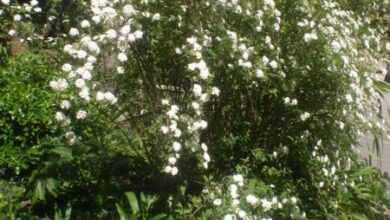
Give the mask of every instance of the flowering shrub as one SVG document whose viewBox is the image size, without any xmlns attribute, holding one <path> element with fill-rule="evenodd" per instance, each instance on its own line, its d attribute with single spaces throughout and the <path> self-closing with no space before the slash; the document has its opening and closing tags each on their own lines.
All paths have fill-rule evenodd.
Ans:
<svg viewBox="0 0 390 220">
<path fill-rule="evenodd" d="M 118 196 L 122 190 L 145 191 L 158 195 L 160 200 L 151 212 L 150 216 L 164 212 L 172 218 L 271 219 L 369 219 L 384 218 L 385 201 L 381 176 L 359 161 L 356 152 L 358 136 L 363 133 L 387 133 L 384 120 L 379 116 L 378 94 L 374 86 L 376 80 L 374 74 L 381 55 L 390 47 L 379 38 L 384 33 L 380 22 L 374 25 L 370 19 L 381 19 L 374 13 L 385 9 L 379 1 L 362 2 L 361 7 L 351 6 L 348 1 L 327 1 L 269 0 L 259 1 L 231 0 L 162 2 L 150 0 L 119 1 L 91 0 L 84 11 L 86 15 L 70 28 L 59 53 L 62 75 L 54 75 L 49 85 L 58 97 L 56 112 L 53 117 L 64 132 L 63 139 L 74 154 L 69 159 L 84 169 L 78 177 L 99 194 L 95 200 L 101 207 L 115 209 L 113 201 L 102 201 L 102 186 L 113 186 L 112 194 Z M 62 192 L 74 192 L 84 186 L 68 177 L 72 186 L 63 184 Z M 76 206 L 84 202 L 61 195 Z M 108 167 L 115 165 L 123 174 Z M 78 207 L 75 215 L 81 215 L 82 208 Z M 109 175 L 113 180 L 104 179 L 103 175 Z M 109 217 L 103 211 L 100 217 Z M 107 174 L 95 167 L 107 170 Z"/>
</svg>

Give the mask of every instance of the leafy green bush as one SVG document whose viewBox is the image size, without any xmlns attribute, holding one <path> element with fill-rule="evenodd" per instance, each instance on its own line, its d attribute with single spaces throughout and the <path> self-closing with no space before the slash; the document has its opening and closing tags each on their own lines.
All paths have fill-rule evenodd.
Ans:
<svg viewBox="0 0 390 220">
<path fill-rule="evenodd" d="M 380 117 L 373 77 L 378 59 L 388 46 L 383 44 L 379 36 L 383 24 L 376 12 L 387 10 L 380 1 L 363 1 L 358 5 L 345 1 L 266 0 L 262 1 L 231 0 L 195 1 L 113 1 L 95 0 L 87 3 L 84 13 L 69 31 L 64 48 L 53 45 L 61 62 L 27 66 L 22 57 L 11 60 L 7 68 L 10 76 L 20 72 L 46 73 L 52 76 L 41 78 L 43 84 L 18 84 L 19 80 L 10 80 L 4 93 L 18 96 L 4 99 L 7 124 L 20 123 L 18 129 L 7 128 L 4 133 L 3 155 L 10 185 L 16 182 L 24 187 L 32 204 L 25 213 L 41 217 L 58 215 L 71 206 L 71 216 L 76 219 L 138 218 L 205 219 L 385 219 L 389 202 L 385 196 L 384 181 L 378 172 L 361 162 L 356 151 L 357 139 L 362 132 L 377 134 L 387 132 L 384 122 Z M 35 89 L 49 97 L 35 100 L 43 109 L 29 107 L 39 126 L 32 121 L 24 122 L 23 114 L 16 110 L 9 113 L 13 106 L 28 106 L 25 102 L 36 99 L 21 99 Z M 36 157 L 30 157 L 29 151 L 37 142 L 43 144 Z M 17 143 L 20 149 L 14 155 L 22 155 L 16 162 L 12 160 L 14 149 L 6 146 Z M 125 191 L 135 192 L 126 194 L 131 210 L 126 211 L 121 198 Z M 18 166 L 24 178 L 14 178 Z M 9 138 L 19 137 L 22 142 L 10 142 Z M 18 137 L 19 127 L 27 130 Z M 61 68 L 62 72 L 53 71 Z"/>
<path fill-rule="evenodd" d="M 0 90 L 1 94 L 0 101 L 0 176 L 3 181 L 7 180 L 14 184 L 16 183 L 25 191 L 25 187 L 32 171 L 44 161 L 48 153 L 56 144 L 54 137 L 63 134 L 58 130 L 58 126 L 53 122 L 53 118 L 55 107 L 53 103 L 56 99 L 56 95 L 49 90 L 47 85 L 49 77 L 53 75 L 52 69 L 48 68 L 54 62 L 49 62 L 50 58 L 46 57 L 47 61 L 43 61 L 43 57 L 26 53 L 25 55 L 13 58 L 8 61 L 7 66 L 0 66 Z M 25 201 L 27 204 L 32 201 Z M 7 185 L 5 181 L 3 187 Z"/>
</svg>

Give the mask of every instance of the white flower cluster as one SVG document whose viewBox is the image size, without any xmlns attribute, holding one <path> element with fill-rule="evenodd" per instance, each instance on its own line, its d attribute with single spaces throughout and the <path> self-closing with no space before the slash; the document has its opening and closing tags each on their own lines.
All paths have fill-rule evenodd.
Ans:
<svg viewBox="0 0 390 220">
<path fill-rule="evenodd" d="M 236 32 L 231 30 L 226 30 L 227 37 L 229 37 L 232 43 L 233 54 L 238 54 L 236 58 L 238 66 L 249 72 L 249 74 L 254 76 L 257 78 L 263 78 L 267 70 L 277 71 L 280 66 L 280 60 L 278 56 L 280 49 L 275 47 L 273 40 L 270 36 L 274 35 L 272 32 L 277 32 L 280 30 L 281 12 L 277 9 L 274 0 L 265 1 L 262 10 L 256 10 L 254 13 L 252 9 L 252 4 L 248 4 L 241 8 L 240 1 L 219 1 L 219 5 L 229 8 L 234 8 L 238 9 L 235 12 L 247 17 L 256 20 L 257 24 L 255 28 L 259 35 L 265 35 L 265 37 L 261 37 L 269 50 L 266 54 L 263 53 L 259 54 L 253 46 L 249 46 L 246 42 L 251 41 L 245 37 L 241 36 Z M 271 29 L 271 33 L 269 33 L 263 29 Z M 230 69 L 235 65 L 229 64 Z M 283 78 L 285 73 L 280 73 Z M 242 8 L 247 8 L 244 12 Z M 258 84 L 255 80 L 253 83 Z M 268 57 L 275 57 L 271 59 Z M 263 57 L 260 59 L 257 57 Z"/>
<path fill-rule="evenodd" d="M 98 91 L 96 94 L 96 100 L 100 102 L 107 102 L 112 105 L 116 104 L 118 100 L 116 96 L 115 98 L 115 95 L 110 92 L 104 92 Z"/>
<path fill-rule="evenodd" d="M 186 128 L 185 132 L 192 137 L 193 142 L 185 144 L 189 146 L 192 145 L 191 150 L 195 152 L 202 148 L 202 164 L 204 168 L 208 169 L 208 164 L 211 160 L 208 150 L 208 146 L 204 143 L 199 143 L 200 131 L 207 128 L 208 124 L 202 117 L 203 111 L 202 113 L 203 106 L 209 99 L 209 95 L 219 96 L 220 90 L 216 87 L 205 87 L 205 81 L 209 79 L 210 75 L 210 71 L 202 57 L 202 50 L 204 46 L 208 46 L 211 42 L 211 40 L 206 34 L 201 45 L 198 41 L 198 39 L 194 36 L 187 38 L 189 49 L 195 56 L 197 60 L 195 62 L 188 64 L 188 69 L 191 71 L 198 72 L 198 74 L 192 88 L 192 93 L 194 98 L 191 103 L 191 107 L 195 114 L 192 118 L 188 114 L 184 117 L 178 116 L 179 108 L 177 105 L 171 105 L 168 100 L 162 100 L 162 105 L 170 105 L 170 108 L 166 114 L 168 117 L 168 125 L 161 126 L 161 133 L 166 134 L 172 132 L 174 137 L 177 140 L 173 143 L 172 147 L 175 153 L 176 160 L 180 157 L 179 150 L 175 149 L 175 146 L 181 145 L 179 139 L 183 133 L 178 127 L 178 123 L 180 120 L 184 123 Z M 171 165 L 171 163 L 165 167 L 165 172 L 175 175 L 178 172 L 172 172 Z M 181 54 L 183 49 L 177 48 L 175 50 L 177 54 Z M 182 47 L 187 49 L 187 46 Z"/>
<path fill-rule="evenodd" d="M 14 14 L 13 17 L 13 21 L 17 23 L 19 23 L 25 21 L 29 21 L 29 20 L 34 13 L 38 13 L 42 12 L 42 10 L 38 5 L 38 1 L 36 0 L 32 0 L 28 3 L 18 4 L 17 3 L 13 4 L 12 5 L 10 0 L 1 0 L 1 3 L 5 6 L 6 6 L 10 7 Z M 8 35 L 12 37 L 17 35 L 17 30 L 13 29 L 8 30 Z M 0 8 L 0 15 L 2 15 L 4 10 Z M 29 37 L 26 39 L 31 40 L 33 38 Z M 21 38 L 22 43 L 25 39 Z M 21 37 L 25 37 L 23 36 L 18 36 Z"/>
<path fill-rule="evenodd" d="M 92 14 L 91 18 L 82 20 L 80 24 L 80 29 L 76 27 L 70 28 L 69 35 L 76 43 L 65 45 L 63 51 L 71 57 L 72 60 L 62 65 L 62 71 L 67 75 L 67 79 L 60 79 L 51 81 L 50 85 L 52 89 L 58 92 L 63 92 L 69 87 L 68 82 L 73 86 L 70 88 L 75 89 L 75 95 L 70 100 L 75 100 L 80 99 L 82 104 L 86 104 L 91 101 L 91 97 L 95 94 L 97 103 L 107 103 L 113 105 L 118 102 L 118 98 L 111 92 L 102 92 L 108 88 L 99 88 L 99 82 L 94 82 L 93 76 L 98 75 L 101 70 L 95 66 L 103 59 L 107 63 L 107 54 L 116 54 L 116 58 L 110 57 L 110 70 L 115 70 L 118 74 L 122 74 L 126 71 L 123 65 L 127 64 L 130 44 L 143 37 L 143 33 L 141 27 L 131 18 L 139 12 L 132 5 L 125 2 L 100 0 L 94 0 L 90 2 L 90 7 Z M 88 115 L 87 110 L 79 109 L 74 117 L 79 120 L 85 119 Z M 61 102 L 61 109 L 66 110 L 71 106 L 69 101 Z M 72 137 L 71 142 L 77 140 Z"/>
<path fill-rule="evenodd" d="M 204 193 L 209 196 L 212 200 L 212 204 L 217 208 L 224 206 L 224 208 L 228 207 L 228 213 L 224 215 L 224 219 L 243 219 L 247 220 L 252 219 L 258 219 L 259 216 L 253 214 L 253 210 L 258 210 L 259 207 L 265 215 L 270 214 L 274 210 L 283 209 L 284 207 L 291 206 L 296 208 L 296 211 L 300 209 L 297 207 L 298 199 L 294 196 L 287 198 L 279 199 L 278 197 L 274 196 L 269 199 L 259 197 L 254 194 L 250 194 L 244 193 L 246 189 L 246 185 L 244 183 L 244 177 L 240 174 L 236 174 L 232 176 L 232 183 L 230 184 L 226 193 L 219 189 L 215 192 L 211 192 L 207 189 L 203 190 Z M 301 212 L 299 216 L 305 216 L 305 212 Z M 267 219 L 267 217 L 263 216 L 262 219 Z M 223 198 L 229 198 L 224 200 Z M 244 200 L 240 199 L 244 197 Z M 271 188 L 275 186 L 271 186 Z M 243 203 L 241 202 L 246 201 Z"/>
<path fill-rule="evenodd" d="M 172 133 L 175 138 L 180 138 L 182 134 L 182 132 L 178 127 L 178 122 L 179 118 L 178 115 L 179 107 L 176 105 L 171 105 L 169 111 L 165 114 L 168 116 L 169 126 L 163 126 L 161 127 L 161 131 L 163 134 L 167 134 Z M 170 175 L 177 175 L 178 171 L 178 169 L 175 165 L 178 158 L 180 158 L 180 152 L 182 148 L 182 147 L 181 143 L 175 141 L 172 143 L 172 147 L 174 154 L 174 156 L 169 157 L 168 161 L 169 165 L 165 166 L 164 172 L 172 174 Z M 162 104 L 165 105 L 170 105 L 170 104 L 169 100 L 162 100 Z"/>
<path fill-rule="evenodd" d="M 374 74 L 375 68 L 378 66 L 377 59 L 371 55 L 380 51 L 381 47 L 379 38 L 375 31 L 369 28 L 369 32 L 372 36 L 362 35 L 358 33 L 369 25 L 369 19 L 359 17 L 349 11 L 341 10 L 337 2 L 329 1 L 324 1 L 324 8 L 327 12 L 326 19 L 322 19 L 318 24 L 318 31 L 329 40 L 330 49 L 333 51 L 334 55 L 339 57 L 342 62 L 342 68 L 336 63 L 329 64 L 329 71 L 333 71 L 344 72 L 347 78 L 347 82 L 350 88 L 345 94 L 343 98 L 338 101 L 342 102 L 344 101 L 349 105 L 344 111 L 344 116 L 349 112 L 354 111 L 355 120 L 360 121 L 360 127 L 368 127 L 368 129 L 376 128 L 386 133 L 385 122 L 381 119 L 372 115 L 380 112 L 377 100 L 379 96 L 373 87 L 373 74 L 366 72 L 361 72 L 362 68 L 371 67 Z M 344 123 L 337 122 L 340 127 L 344 127 Z M 360 40 L 355 36 L 361 36 Z"/>
<path fill-rule="evenodd" d="M 345 173 L 349 171 L 351 167 L 352 161 L 349 156 L 341 156 L 338 150 L 332 152 L 331 151 L 329 155 L 325 153 L 319 153 L 324 152 L 328 148 L 323 147 L 322 140 L 318 140 L 312 152 L 312 156 L 318 163 L 322 165 L 321 170 L 321 174 L 316 177 L 318 186 L 318 188 L 333 188 L 337 186 L 342 186 L 344 191 L 348 191 L 348 186 L 353 187 L 355 183 L 352 179 L 348 177 Z M 341 174 L 344 173 L 344 175 Z"/>
<path fill-rule="evenodd" d="M 49 84 L 52 89 L 58 92 L 60 92 L 65 91 L 68 87 L 69 86 L 67 80 L 62 78 L 59 79 L 50 81 L 50 84 Z"/>
</svg>

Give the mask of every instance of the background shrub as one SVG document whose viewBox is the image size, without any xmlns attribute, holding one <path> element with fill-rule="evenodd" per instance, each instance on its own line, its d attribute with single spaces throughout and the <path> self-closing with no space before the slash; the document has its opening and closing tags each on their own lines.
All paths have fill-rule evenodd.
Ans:
<svg viewBox="0 0 390 220">
<path fill-rule="evenodd" d="M 0 158 L 4 192 L 1 210 L 8 215 L 36 218 L 51 217 L 70 209 L 74 219 L 140 218 L 201 219 L 266 218 L 287 219 L 385 219 L 388 201 L 385 196 L 384 181 L 378 172 L 362 163 L 355 152 L 358 136 L 364 132 L 379 134 L 386 131 L 377 106 L 378 95 L 373 86 L 377 61 L 386 48 L 378 36 L 384 24 L 381 15 L 387 10 L 380 1 L 361 1 L 360 5 L 347 2 L 282 0 L 244 1 L 134 1 L 130 2 L 98 1 L 70 1 L 78 10 L 70 11 L 54 10 L 67 1 L 52 1 L 40 3 L 44 10 L 32 25 L 41 35 L 55 37 L 54 41 L 30 41 L 30 51 L 38 51 L 43 48 L 52 48 L 56 58 L 27 54 L 11 58 L 2 68 L 1 91 L 5 94 L 0 100 L 1 121 Z M 48 14 L 56 15 L 53 25 L 42 26 Z M 84 18 L 89 20 L 91 27 L 78 27 Z M 71 107 L 62 107 L 63 101 L 68 101 Z M 59 37 L 72 27 L 67 36 Z M 60 18 L 70 18 L 64 24 Z"/>
</svg>

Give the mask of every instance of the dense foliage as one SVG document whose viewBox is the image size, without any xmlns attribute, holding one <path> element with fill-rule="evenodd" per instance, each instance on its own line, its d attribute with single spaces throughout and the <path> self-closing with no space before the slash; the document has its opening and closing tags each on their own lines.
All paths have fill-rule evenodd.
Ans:
<svg viewBox="0 0 390 220">
<path fill-rule="evenodd" d="M 380 113 L 378 102 L 379 94 L 375 89 L 377 65 L 390 49 L 390 45 L 382 40 L 386 20 L 382 18 L 389 6 L 381 1 L 359 1 L 359 5 L 346 1 L 259 0 L 161 1 L 156 0 L 110 1 L 102 0 L 80 1 L 33 1 L 26 3 L 1 0 L 0 41 L 4 42 L 0 48 L 0 92 L 0 215 L 6 218 L 35 219 L 49 218 L 63 219 L 269 219 L 387 219 L 386 212 L 390 204 L 386 195 L 384 180 L 380 173 L 360 159 L 358 137 L 363 133 L 382 135 L 388 132 Z M 17 45 L 23 49 L 9 56 L 19 39 L 25 43 Z"/>
</svg>

